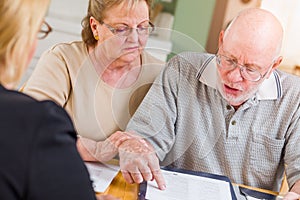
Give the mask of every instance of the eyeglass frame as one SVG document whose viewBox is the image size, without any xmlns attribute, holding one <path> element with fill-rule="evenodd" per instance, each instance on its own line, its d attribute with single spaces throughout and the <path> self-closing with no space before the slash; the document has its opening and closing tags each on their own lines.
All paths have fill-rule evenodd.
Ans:
<svg viewBox="0 0 300 200">
<path fill-rule="evenodd" d="M 147 27 L 148 30 L 147 34 L 142 34 L 140 33 L 140 29 L 139 28 L 147 29 L 146 28 L 146 27 L 142 27 L 133 28 L 126 25 L 123 27 L 127 29 L 125 30 L 124 31 L 124 35 L 121 34 L 117 32 L 118 28 L 117 28 L 103 22 L 103 21 L 101 22 L 100 23 L 100 24 L 106 26 L 114 35 L 127 37 L 128 36 L 131 34 L 133 29 L 137 30 L 137 32 L 139 36 L 142 35 L 144 36 L 145 35 L 150 35 L 155 29 L 155 28 L 154 24 L 150 21 L 148 23 L 150 26 Z M 150 28 L 152 29 L 149 29 Z"/>
<path fill-rule="evenodd" d="M 227 69 L 227 71 L 230 71 L 236 69 L 236 67 L 239 67 L 240 73 L 243 78 L 244 79 L 245 79 L 252 82 L 257 82 L 264 78 L 270 71 L 271 70 L 273 66 L 276 61 L 276 59 L 273 60 L 268 69 L 267 72 L 266 72 L 262 75 L 260 71 L 259 70 L 255 70 L 253 71 L 258 72 L 259 76 L 258 79 L 252 80 L 249 79 L 245 77 L 244 72 L 245 68 L 247 71 L 248 67 L 244 66 L 245 65 L 240 64 L 236 61 L 234 59 L 230 58 L 229 57 L 222 54 L 217 54 L 219 53 L 215 54 L 216 58 L 216 61 L 218 65 L 221 65 L 221 58 L 219 57 L 224 57 L 228 60 L 229 60 L 233 63 L 233 67 L 231 69 Z M 226 68 L 222 67 L 222 69 L 226 70 Z"/>
<path fill-rule="evenodd" d="M 43 22 L 39 31 L 38 30 L 37 38 L 41 40 L 41 39 L 45 39 L 48 35 L 51 31 L 52 32 L 53 29 L 52 28 L 46 21 L 43 21 Z M 44 24 L 45 26 L 46 24 L 47 30 L 43 30 L 42 28 Z M 38 35 L 40 34 L 44 34 L 42 36 Z"/>
</svg>

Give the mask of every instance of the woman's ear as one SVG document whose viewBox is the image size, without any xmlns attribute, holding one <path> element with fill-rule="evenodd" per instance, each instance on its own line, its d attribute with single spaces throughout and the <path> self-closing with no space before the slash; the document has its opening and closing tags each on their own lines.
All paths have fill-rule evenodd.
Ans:
<svg viewBox="0 0 300 200">
<path fill-rule="evenodd" d="M 93 32 L 97 30 L 97 27 L 99 23 L 95 18 L 91 16 L 89 22 L 90 22 L 90 26 L 93 33 L 95 33 Z"/>
</svg>

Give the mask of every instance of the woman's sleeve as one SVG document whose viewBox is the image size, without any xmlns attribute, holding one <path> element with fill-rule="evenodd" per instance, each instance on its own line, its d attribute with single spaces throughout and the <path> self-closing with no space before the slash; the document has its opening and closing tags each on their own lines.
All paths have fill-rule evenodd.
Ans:
<svg viewBox="0 0 300 200">
<path fill-rule="evenodd" d="M 52 102 L 47 101 L 45 102 L 41 102 L 41 114 L 40 119 L 35 119 L 34 122 L 38 121 L 39 125 L 36 130 L 36 134 L 32 142 L 31 157 L 29 169 L 28 185 L 29 189 L 28 199 L 38 199 L 49 200 L 58 199 L 87 200 L 96 198 L 88 172 L 76 148 L 76 134 L 71 121 L 66 112 Z"/>
</svg>

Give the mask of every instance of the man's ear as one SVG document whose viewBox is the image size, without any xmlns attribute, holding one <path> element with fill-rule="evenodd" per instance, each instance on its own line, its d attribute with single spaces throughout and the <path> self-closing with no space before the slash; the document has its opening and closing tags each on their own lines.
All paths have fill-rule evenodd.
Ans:
<svg viewBox="0 0 300 200">
<path fill-rule="evenodd" d="M 278 68 L 281 63 L 283 59 L 283 57 L 281 56 L 279 56 L 274 63 L 272 69 L 273 70 L 277 68 Z"/>
<path fill-rule="evenodd" d="M 222 46 L 223 42 L 224 34 L 224 30 L 222 30 L 219 35 L 218 44 L 218 48 L 220 48 Z"/>
<path fill-rule="evenodd" d="M 268 79 L 271 74 L 272 74 L 273 70 L 274 70 L 279 67 L 283 59 L 282 55 L 281 57 L 280 55 L 274 62 L 272 68 L 267 76 Z"/>
</svg>

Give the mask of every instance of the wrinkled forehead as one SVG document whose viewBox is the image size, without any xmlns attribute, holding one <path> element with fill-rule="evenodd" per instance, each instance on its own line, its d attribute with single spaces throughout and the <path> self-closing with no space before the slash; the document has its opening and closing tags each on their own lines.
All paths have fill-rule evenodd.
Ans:
<svg viewBox="0 0 300 200">
<path fill-rule="evenodd" d="M 220 48 L 226 56 L 230 56 L 230 57 L 235 59 L 239 62 L 245 64 L 258 66 L 262 67 L 270 65 L 274 60 L 275 59 L 274 52 L 271 48 L 262 44 L 262 43 L 258 44 L 253 41 L 247 42 L 245 38 L 245 40 L 240 39 L 240 37 L 234 37 L 228 37 L 224 40 L 223 44 Z"/>
<path fill-rule="evenodd" d="M 255 59 L 256 60 L 260 60 L 270 62 L 274 60 L 274 58 L 279 56 L 281 45 L 281 39 L 280 34 L 274 33 L 270 28 L 272 27 L 264 27 L 259 25 L 254 27 L 249 26 L 245 23 L 238 26 L 233 26 L 229 29 L 225 31 L 223 42 L 224 49 L 235 54 L 238 56 L 246 57 L 251 60 Z"/>
</svg>

